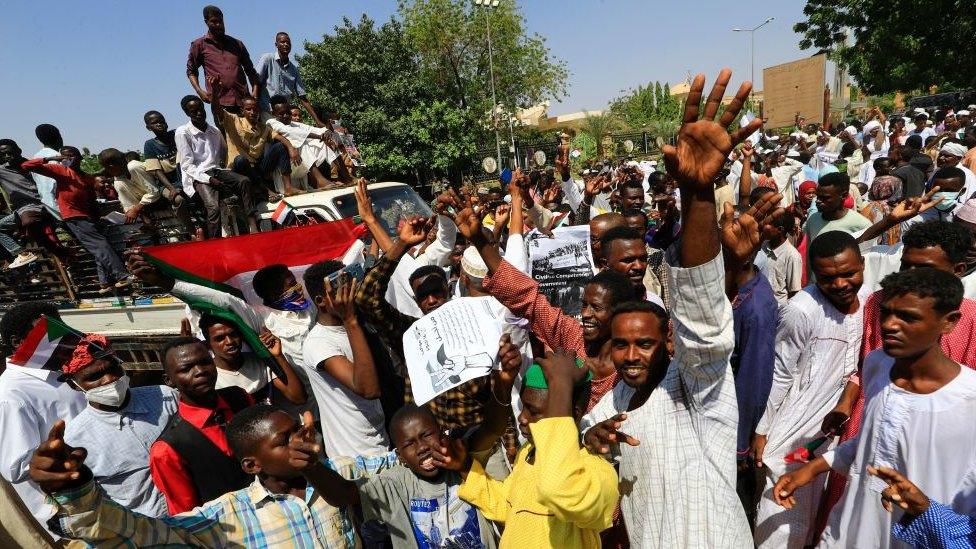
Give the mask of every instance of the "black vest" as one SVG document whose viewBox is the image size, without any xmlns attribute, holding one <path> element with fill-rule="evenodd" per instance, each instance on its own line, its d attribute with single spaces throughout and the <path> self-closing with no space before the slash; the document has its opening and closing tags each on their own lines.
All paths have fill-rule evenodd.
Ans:
<svg viewBox="0 0 976 549">
<path fill-rule="evenodd" d="M 229 492 L 241 489 L 249 485 L 254 478 L 243 471 L 238 460 L 225 454 L 198 429 L 184 419 L 177 413 L 172 416 L 158 439 L 165 442 L 177 452 L 186 463 L 201 503 L 209 501 Z M 246 392 L 237 387 L 227 387 L 216 392 L 229 406 L 235 414 L 250 405 Z"/>
</svg>

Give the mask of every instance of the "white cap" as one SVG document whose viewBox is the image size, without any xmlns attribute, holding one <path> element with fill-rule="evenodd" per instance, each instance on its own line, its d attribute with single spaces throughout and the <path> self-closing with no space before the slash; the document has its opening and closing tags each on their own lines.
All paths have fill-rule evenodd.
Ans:
<svg viewBox="0 0 976 549">
<path fill-rule="evenodd" d="M 970 115 L 970 111 L 965 109 L 964 109 L 954 113 L 958 116 L 968 116 Z"/>
<path fill-rule="evenodd" d="M 956 210 L 954 216 L 956 218 L 971 223 L 976 223 L 976 199 L 969 199 Z"/>
<path fill-rule="evenodd" d="M 921 114 L 927 116 L 929 116 L 928 115 L 927 111 L 923 108 L 919 107 L 917 107 L 912 111 L 917 114 Z"/>
<path fill-rule="evenodd" d="M 971 104 L 966 108 L 971 111 L 976 110 L 976 104 Z"/>
<path fill-rule="evenodd" d="M 461 268 L 469 277 L 481 279 L 488 275 L 488 270 L 485 263 L 477 249 L 473 246 L 470 246 L 465 249 L 461 259 Z"/>
</svg>

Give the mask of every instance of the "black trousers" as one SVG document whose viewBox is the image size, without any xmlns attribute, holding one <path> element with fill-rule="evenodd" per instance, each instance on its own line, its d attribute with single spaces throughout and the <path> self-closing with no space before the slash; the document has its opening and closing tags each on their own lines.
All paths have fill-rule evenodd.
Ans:
<svg viewBox="0 0 976 549">
<path fill-rule="evenodd" d="M 266 145 L 261 156 L 256 163 L 252 163 L 245 155 L 239 155 L 233 159 L 231 166 L 233 171 L 249 178 L 255 183 L 268 181 L 275 170 L 279 170 L 283 174 L 291 174 L 291 163 L 287 148 L 281 142 L 274 142 Z"/>
<path fill-rule="evenodd" d="M 99 281 L 103 286 L 123 279 L 128 276 L 125 266 L 117 252 L 111 246 L 104 233 L 104 229 L 100 221 L 94 221 L 85 217 L 78 217 L 64 220 L 71 233 L 76 237 L 83 248 L 93 255 L 96 261 L 96 268 Z"/>
<path fill-rule="evenodd" d="M 255 211 L 255 204 L 251 187 L 251 180 L 247 177 L 230 170 L 214 169 L 208 172 L 212 179 L 208 182 L 194 181 L 194 188 L 202 201 L 206 214 L 206 224 L 205 229 L 207 238 L 218 238 L 221 234 L 220 211 L 220 200 L 222 196 L 235 196 L 239 197 L 242 209 L 248 215 L 252 215 Z"/>
</svg>

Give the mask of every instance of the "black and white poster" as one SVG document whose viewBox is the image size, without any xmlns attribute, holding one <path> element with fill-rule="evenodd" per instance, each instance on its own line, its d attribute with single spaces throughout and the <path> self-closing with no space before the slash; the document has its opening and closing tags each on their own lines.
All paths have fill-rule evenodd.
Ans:
<svg viewBox="0 0 976 549">
<path fill-rule="evenodd" d="M 472 379 L 488 375 L 495 364 L 504 323 L 492 308 L 492 297 L 463 297 L 453 299 L 415 322 L 403 335 L 404 353 L 416 405 L 422 405 L 448 390 Z"/>
<path fill-rule="evenodd" d="M 530 274 L 538 283 L 540 293 L 546 296 L 550 303 L 560 308 L 567 315 L 579 318 L 581 313 L 583 291 L 587 280 L 591 278 L 596 271 L 590 249 L 588 225 L 559 227 L 553 231 L 554 237 L 550 238 L 535 231 L 528 235 L 528 246 Z"/>
</svg>

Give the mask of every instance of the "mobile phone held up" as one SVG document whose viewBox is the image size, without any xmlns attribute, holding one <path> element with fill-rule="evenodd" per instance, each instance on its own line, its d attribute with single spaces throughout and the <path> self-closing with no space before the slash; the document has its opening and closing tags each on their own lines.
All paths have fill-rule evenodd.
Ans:
<svg viewBox="0 0 976 549">
<path fill-rule="evenodd" d="M 326 276 L 326 280 L 333 291 L 347 284 L 352 280 L 360 282 L 364 279 L 365 273 L 363 265 L 359 263 L 355 263 L 347 266 Z"/>
</svg>

